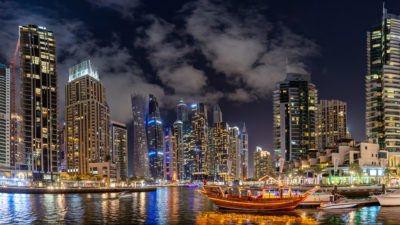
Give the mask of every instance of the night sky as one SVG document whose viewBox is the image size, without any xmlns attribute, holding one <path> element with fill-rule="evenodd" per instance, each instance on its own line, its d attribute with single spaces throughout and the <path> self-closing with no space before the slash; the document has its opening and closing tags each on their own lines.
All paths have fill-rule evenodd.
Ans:
<svg viewBox="0 0 400 225">
<path fill-rule="evenodd" d="M 354 139 L 361 141 L 365 139 L 365 86 L 364 77 L 366 73 L 366 32 L 369 27 L 380 23 L 382 15 L 382 1 L 373 0 L 339 1 L 305 1 L 286 0 L 272 1 L 206 1 L 105 0 L 53 1 L 0 1 L 0 63 L 9 64 L 18 38 L 18 25 L 37 24 L 55 32 L 57 52 L 59 85 L 59 105 L 64 106 L 64 89 L 69 67 L 87 58 L 91 58 L 98 68 L 101 79 L 105 85 L 112 119 L 127 123 L 131 121 L 131 111 L 130 94 L 135 93 L 153 93 L 158 97 L 164 121 L 173 122 L 175 118 L 174 106 L 180 97 L 189 102 L 196 100 L 212 104 L 219 103 L 223 112 L 223 119 L 233 125 L 239 125 L 245 121 L 249 134 L 250 153 L 259 145 L 272 151 L 272 109 L 271 94 L 277 82 L 285 78 L 287 60 L 289 72 L 308 72 L 319 91 L 319 99 L 338 99 L 348 102 L 348 127 Z M 400 14 L 400 1 L 385 1 L 389 13 Z M 64 112 L 62 106 L 59 118 L 62 123 Z"/>
</svg>

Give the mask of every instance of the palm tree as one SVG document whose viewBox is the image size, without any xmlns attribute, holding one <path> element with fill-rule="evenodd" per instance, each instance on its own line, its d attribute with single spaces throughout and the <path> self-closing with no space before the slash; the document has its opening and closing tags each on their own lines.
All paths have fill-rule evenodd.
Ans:
<svg viewBox="0 0 400 225">
<path fill-rule="evenodd" d="M 353 173 L 359 176 L 360 178 L 361 176 L 362 170 L 358 163 L 354 162 L 350 164 L 350 166 L 349 170 Z M 352 175 L 351 178 L 352 180 Z"/>
<path fill-rule="evenodd" d="M 396 168 L 396 172 L 397 176 L 400 176 L 400 164 L 398 164 Z"/>
<path fill-rule="evenodd" d="M 305 173 L 305 171 L 304 170 L 299 168 L 297 171 L 297 175 L 300 179 L 300 185 L 302 183 L 303 177 Z"/>
<path fill-rule="evenodd" d="M 390 181 L 390 179 L 393 174 L 392 169 L 391 171 L 390 167 L 386 167 L 384 171 L 385 178 L 389 181 Z"/>
<path fill-rule="evenodd" d="M 320 177 L 323 173 L 323 168 L 319 165 L 318 165 L 314 167 L 313 170 L 313 175 L 316 176 L 317 176 L 317 184 L 321 183 L 320 182 Z"/>
</svg>

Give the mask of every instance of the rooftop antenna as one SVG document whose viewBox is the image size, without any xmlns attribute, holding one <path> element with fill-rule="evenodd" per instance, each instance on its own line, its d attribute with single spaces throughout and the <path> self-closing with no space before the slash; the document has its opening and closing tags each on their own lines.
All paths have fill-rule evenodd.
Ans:
<svg viewBox="0 0 400 225">
<path fill-rule="evenodd" d="M 382 10 L 383 16 L 382 20 L 386 19 L 387 15 L 387 9 L 385 7 L 385 3 L 383 0 L 383 9 Z"/>
</svg>

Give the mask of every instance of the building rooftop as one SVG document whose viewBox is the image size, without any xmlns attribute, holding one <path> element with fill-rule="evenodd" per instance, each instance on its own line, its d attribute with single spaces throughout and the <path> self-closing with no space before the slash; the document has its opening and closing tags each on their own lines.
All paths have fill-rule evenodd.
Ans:
<svg viewBox="0 0 400 225">
<path fill-rule="evenodd" d="M 69 82 L 70 82 L 86 75 L 88 75 L 96 79 L 97 80 L 99 80 L 98 71 L 97 73 L 96 67 L 92 64 L 90 59 L 88 60 L 82 61 L 82 62 L 76 65 L 69 68 Z"/>
</svg>

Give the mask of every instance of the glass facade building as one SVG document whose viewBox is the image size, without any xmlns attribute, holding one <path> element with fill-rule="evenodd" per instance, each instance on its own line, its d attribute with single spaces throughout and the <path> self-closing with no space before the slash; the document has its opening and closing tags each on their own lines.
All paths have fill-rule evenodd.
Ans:
<svg viewBox="0 0 400 225">
<path fill-rule="evenodd" d="M 149 169 L 149 175 L 155 180 L 164 179 L 163 171 L 164 173 L 163 166 L 163 162 L 164 158 L 163 151 L 163 124 L 161 118 L 157 100 L 155 96 L 150 94 L 148 100 L 148 112 L 146 116 L 146 128 L 148 149 Z"/>
<path fill-rule="evenodd" d="M 140 95 L 135 95 L 131 97 L 132 104 L 133 122 L 133 176 L 138 177 L 148 177 L 149 173 L 148 156 L 147 143 L 147 139 L 145 122 L 146 108 L 147 110 L 146 104 L 146 98 Z"/>
<path fill-rule="evenodd" d="M 110 130 L 111 132 L 110 136 L 111 138 L 110 145 L 111 143 L 111 154 L 112 162 L 117 164 L 117 168 L 119 169 L 119 174 L 121 179 L 128 179 L 128 145 L 127 138 L 128 134 L 126 125 L 118 122 L 112 121 Z"/>
<path fill-rule="evenodd" d="M 318 100 L 315 85 L 310 82 L 310 76 L 308 75 L 292 73 L 288 73 L 286 78 L 283 82 L 278 83 L 273 95 L 274 139 L 274 149 L 277 156 L 283 158 L 287 161 L 290 161 L 297 158 L 316 151 L 317 113 L 318 113 L 317 104 Z"/>
<path fill-rule="evenodd" d="M 11 104 L 11 92 L 10 88 L 11 84 L 11 69 L 2 64 L 0 64 L 0 168 L 10 169 L 11 163 L 11 158 L 14 157 L 10 151 L 10 145 L 11 141 L 10 136 L 10 122 L 11 116 L 10 112 Z"/>
<path fill-rule="evenodd" d="M 48 30 L 44 27 L 33 25 L 19 26 L 20 47 L 21 96 L 20 101 L 21 104 L 23 152 L 21 152 L 24 161 L 20 167 L 22 169 L 27 169 L 33 171 L 34 180 L 52 179 L 52 175 L 58 173 L 58 153 L 59 149 L 58 142 L 58 126 L 57 115 L 58 111 L 57 96 L 56 50 L 53 32 Z"/>
<path fill-rule="evenodd" d="M 366 135 L 368 140 L 373 141 L 379 144 L 380 148 L 393 152 L 400 152 L 400 88 L 399 84 L 400 80 L 400 16 L 389 14 L 384 7 L 382 20 L 381 24 L 371 27 L 367 33 L 367 64 L 366 87 Z"/>
</svg>

